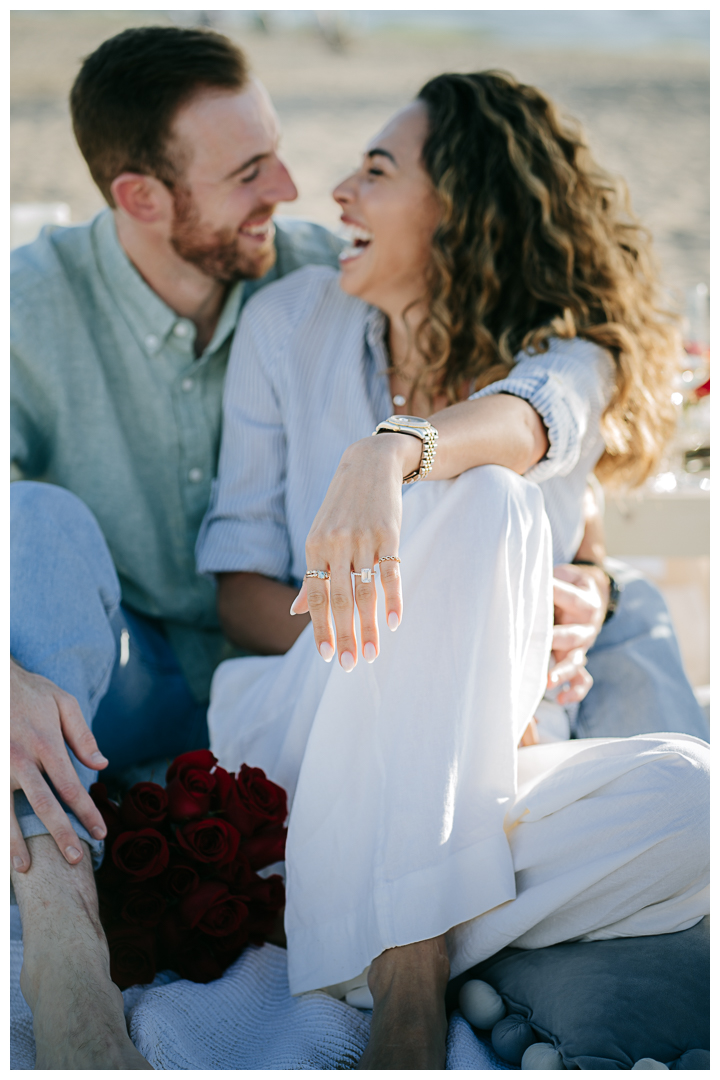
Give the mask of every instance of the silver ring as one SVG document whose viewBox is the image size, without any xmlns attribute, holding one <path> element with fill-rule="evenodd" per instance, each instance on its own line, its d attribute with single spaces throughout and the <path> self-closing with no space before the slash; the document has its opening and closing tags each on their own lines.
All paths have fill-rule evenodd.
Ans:
<svg viewBox="0 0 720 1080">
<path fill-rule="evenodd" d="M 331 576 L 330 571 L 320 570 L 311 570 L 305 572 L 304 579 L 312 578 L 316 578 L 330 580 Z"/>
<path fill-rule="evenodd" d="M 370 568 L 363 568 L 358 572 L 351 571 L 352 576 L 360 577 L 362 583 L 367 584 L 371 582 L 371 578 L 375 576 L 375 572 Z"/>
</svg>

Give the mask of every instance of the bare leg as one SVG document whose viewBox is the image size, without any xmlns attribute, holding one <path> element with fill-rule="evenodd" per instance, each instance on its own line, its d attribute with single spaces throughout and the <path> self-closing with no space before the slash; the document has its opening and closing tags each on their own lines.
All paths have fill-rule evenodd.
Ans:
<svg viewBox="0 0 720 1080">
<path fill-rule="evenodd" d="M 445 1069 L 447 1025 L 444 998 L 450 968 L 444 937 L 435 938 L 385 951 L 372 962 L 368 976 L 368 985 L 373 997 L 374 1006 L 369 1042 L 358 1064 L 357 1069 L 436 1069 Z"/>
<path fill-rule="evenodd" d="M 99 921 L 97 896 L 88 846 L 83 843 L 84 858 L 74 866 L 67 863 L 48 834 L 28 839 L 32 863 L 26 874 L 11 874 L 23 925 L 24 959 L 21 975 L 21 990 L 33 1013 L 37 1069 L 152 1069 L 137 1050 L 127 1034 L 121 991 L 110 979 L 108 947 Z"/>
</svg>

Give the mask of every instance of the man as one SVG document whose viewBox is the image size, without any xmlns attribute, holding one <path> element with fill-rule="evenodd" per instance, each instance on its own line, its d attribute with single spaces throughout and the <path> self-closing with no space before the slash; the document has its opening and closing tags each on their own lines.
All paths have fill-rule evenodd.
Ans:
<svg viewBox="0 0 720 1080">
<path fill-rule="evenodd" d="M 212 670 L 231 648 L 219 629 L 213 588 L 194 572 L 194 543 L 216 469 L 222 384 L 231 336 L 242 304 L 257 287 L 308 262 L 334 263 L 340 244 L 327 231 L 301 223 L 273 223 L 275 205 L 296 198 L 296 189 L 277 153 L 277 120 L 263 87 L 249 77 L 242 54 L 219 35 L 188 30 L 150 28 L 128 31 L 103 44 L 84 64 L 71 94 L 73 121 L 79 144 L 110 208 L 89 225 L 50 232 L 13 256 L 13 467 L 15 477 L 50 481 L 13 484 L 12 552 L 11 787 L 16 792 L 11 851 L 14 884 L 22 915 L 25 952 L 22 989 L 34 1012 L 39 1068 L 148 1068 L 127 1038 L 119 993 L 111 983 L 88 853 L 100 858 L 105 827 L 85 790 L 110 758 L 113 769 L 207 745 L 206 706 Z M 589 630 L 565 629 L 557 652 L 568 659 L 559 670 L 580 695 L 588 689 L 583 656 L 604 614 L 605 575 L 590 568 L 556 594 L 560 622 L 596 622 Z M 252 604 L 252 582 L 244 582 L 240 602 Z"/>
<path fill-rule="evenodd" d="M 110 756 L 113 767 L 207 745 L 206 707 L 213 668 L 231 648 L 218 627 L 213 587 L 194 573 L 194 543 L 209 497 L 219 444 L 222 384 L 231 338 L 241 307 L 257 287 L 308 262 L 335 264 L 340 243 L 318 226 L 272 220 L 277 203 L 295 200 L 298 191 L 278 154 L 278 121 L 265 88 L 249 75 L 243 54 L 221 35 L 193 30 L 152 27 L 126 31 L 100 46 L 84 63 L 71 92 L 75 137 L 110 208 L 88 225 L 46 232 L 35 243 L 13 253 L 12 467 L 14 479 L 41 479 L 50 483 L 13 483 L 12 729 L 11 788 L 15 793 L 11 846 L 13 881 L 22 916 L 25 947 L 23 990 L 34 1012 L 39 1068 L 147 1068 L 126 1035 L 120 996 L 109 980 L 106 945 L 100 929 L 88 848 L 99 858 L 105 828 L 85 789 Z"/>
</svg>

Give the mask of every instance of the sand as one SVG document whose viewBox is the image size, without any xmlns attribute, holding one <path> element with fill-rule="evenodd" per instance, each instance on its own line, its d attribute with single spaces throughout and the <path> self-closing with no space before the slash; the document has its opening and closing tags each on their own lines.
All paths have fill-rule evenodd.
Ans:
<svg viewBox="0 0 720 1080">
<path fill-rule="evenodd" d="M 362 146 L 396 108 L 408 101 L 427 78 L 444 70 L 503 69 L 540 87 L 583 123 L 598 161 L 627 180 L 636 209 L 653 233 L 666 282 L 680 299 L 685 288 L 709 278 L 709 61 L 684 50 L 633 56 L 583 51 L 518 50 L 478 33 L 385 30 L 351 37 L 343 52 L 333 52 L 319 35 L 306 30 L 282 30 L 268 34 L 229 27 L 225 30 L 245 47 L 255 71 L 269 87 L 283 125 L 283 153 L 302 195 L 282 210 L 333 226 L 339 213 L 327 193 L 356 163 Z M 85 220 L 104 205 L 73 140 L 66 97 L 81 59 L 107 37 L 130 25 L 170 22 L 166 12 L 17 12 L 11 13 L 11 202 L 66 202 L 74 222 Z"/>
</svg>

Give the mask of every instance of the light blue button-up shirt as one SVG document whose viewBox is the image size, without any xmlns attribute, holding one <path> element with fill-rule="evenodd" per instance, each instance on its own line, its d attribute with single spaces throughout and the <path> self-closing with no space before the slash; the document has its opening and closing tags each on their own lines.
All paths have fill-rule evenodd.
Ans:
<svg viewBox="0 0 720 1080">
<path fill-rule="evenodd" d="M 13 478 L 39 479 L 63 486 L 78 495 L 93 511 L 107 541 L 121 582 L 123 602 L 142 614 L 161 619 L 197 699 L 206 699 L 213 669 L 229 648 L 218 628 L 213 583 L 197 574 L 193 550 L 215 475 L 220 439 L 222 389 L 232 336 L 242 305 L 258 288 L 308 263 L 335 265 L 341 242 L 323 227 L 283 218 L 276 223 L 277 264 L 262 280 L 236 283 L 229 293 L 212 339 L 200 357 L 195 357 L 195 325 L 180 317 L 149 288 L 118 242 L 112 212 L 104 211 L 90 223 L 70 228 L 46 228 L 36 242 L 13 251 L 11 262 L 11 466 Z"/>
</svg>

